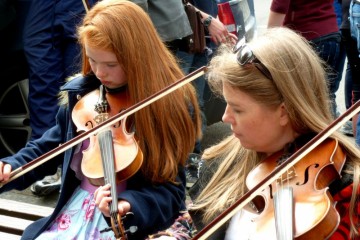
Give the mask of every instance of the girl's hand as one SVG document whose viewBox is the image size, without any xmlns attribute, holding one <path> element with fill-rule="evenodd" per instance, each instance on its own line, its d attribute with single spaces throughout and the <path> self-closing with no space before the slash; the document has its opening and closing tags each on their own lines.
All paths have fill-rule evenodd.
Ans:
<svg viewBox="0 0 360 240">
<path fill-rule="evenodd" d="M 106 217 L 110 217 L 110 209 L 109 204 L 111 203 L 112 199 L 110 195 L 110 184 L 106 184 L 105 186 L 101 186 L 95 191 L 94 195 L 95 199 L 95 203 L 96 205 L 99 209 Z M 131 207 L 129 202 L 128 202 L 124 200 L 120 200 L 119 202 L 118 200 L 118 209 L 120 216 L 124 215 L 128 212 L 129 212 Z"/>
<path fill-rule="evenodd" d="M 10 164 L 7 164 L 3 162 L 0 162 L 0 182 L 9 180 L 10 176 L 10 175 L 12 168 Z"/>
</svg>

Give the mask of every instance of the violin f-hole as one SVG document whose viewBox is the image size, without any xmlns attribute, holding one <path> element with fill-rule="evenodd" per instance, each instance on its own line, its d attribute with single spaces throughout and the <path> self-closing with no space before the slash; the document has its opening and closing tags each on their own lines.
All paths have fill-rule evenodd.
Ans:
<svg viewBox="0 0 360 240">
<path fill-rule="evenodd" d="M 319 166 L 319 164 L 317 163 L 310 165 L 305 169 L 304 174 L 304 181 L 302 183 L 298 182 L 295 184 L 298 186 L 305 185 L 309 180 L 309 171 L 310 167 L 318 168 Z"/>
<path fill-rule="evenodd" d="M 89 120 L 89 122 L 88 120 L 85 124 L 85 127 L 90 127 L 91 130 L 94 126 L 93 122 Z"/>
</svg>

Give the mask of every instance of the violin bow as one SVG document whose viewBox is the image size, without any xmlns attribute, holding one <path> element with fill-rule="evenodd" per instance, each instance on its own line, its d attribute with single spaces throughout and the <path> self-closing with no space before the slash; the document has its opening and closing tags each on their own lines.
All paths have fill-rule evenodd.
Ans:
<svg viewBox="0 0 360 240">
<path fill-rule="evenodd" d="M 344 124 L 354 116 L 360 111 L 360 100 L 359 100 L 340 116 L 336 119 L 325 129 L 320 132 L 312 139 L 308 142 L 290 157 L 276 168 L 258 184 L 248 191 L 232 205 L 214 219 L 194 236 L 191 240 L 206 240 L 212 234 L 221 226 L 225 223 L 253 199 L 258 195 L 268 186 L 285 173 L 293 166 L 301 160 L 305 156 L 319 145 Z"/>
<path fill-rule="evenodd" d="M 121 120 L 131 115 L 145 107 L 167 95 L 183 86 L 188 83 L 205 74 L 207 67 L 203 66 L 184 77 L 180 79 L 161 90 L 155 93 L 115 115 L 91 129 L 87 131 L 82 133 L 70 140 L 64 143 L 44 154 L 22 166 L 14 170 L 10 174 L 10 178 L 6 181 L 0 182 L 0 188 L 6 184 L 16 179 L 53 158 L 58 155 L 64 152 L 70 148 L 75 146 L 86 139 L 91 135 L 94 135 L 98 133 L 108 127 L 115 124 Z"/>
</svg>

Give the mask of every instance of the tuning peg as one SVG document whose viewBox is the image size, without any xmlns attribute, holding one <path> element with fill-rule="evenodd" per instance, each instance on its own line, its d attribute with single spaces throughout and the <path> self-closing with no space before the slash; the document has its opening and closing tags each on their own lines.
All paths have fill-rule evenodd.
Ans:
<svg viewBox="0 0 360 240">
<path fill-rule="evenodd" d="M 129 229 L 128 229 L 124 232 L 128 233 L 133 234 L 138 230 L 138 227 L 136 226 L 130 226 Z"/>
</svg>

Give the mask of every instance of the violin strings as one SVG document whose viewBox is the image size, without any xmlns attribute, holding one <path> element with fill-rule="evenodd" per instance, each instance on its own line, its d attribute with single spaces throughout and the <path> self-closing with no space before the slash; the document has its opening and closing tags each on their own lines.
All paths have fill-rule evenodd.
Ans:
<svg viewBox="0 0 360 240">
<path fill-rule="evenodd" d="M 275 223 L 277 239 L 282 240 L 293 240 L 292 217 L 293 211 L 292 207 L 293 197 L 293 191 L 290 185 L 291 172 L 287 171 L 285 174 L 281 175 L 277 181 L 275 181 L 276 189 L 274 196 L 273 202 L 274 206 L 274 211 Z"/>
<path fill-rule="evenodd" d="M 116 185 L 115 176 L 114 155 L 113 146 L 112 135 L 110 130 L 108 130 L 98 135 L 100 136 L 98 138 L 101 150 L 104 172 L 104 177 L 105 183 L 110 183 L 111 187 L 111 192 L 112 202 L 110 206 L 111 213 L 112 212 L 118 213 L 117 212 L 117 206 Z"/>
<path fill-rule="evenodd" d="M 98 134 L 98 141 L 99 143 L 104 174 L 104 180 L 105 184 L 110 183 L 110 194 L 112 200 L 110 206 L 110 216 L 112 220 L 113 230 L 116 238 L 118 238 L 126 240 L 127 238 L 120 219 L 119 217 L 118 206 L 116 180 L 115 158 L 114 153 L 112 133 L 109 126 L 107 129 L 103 131 Z M 102 84 L 100 87 L 100 99 L 102 100 L 100 106 L 104 107 L 107 103 L 105 96 L 105 90 Z M 108 108 L 105 109 L 102 109 L 98 116 L 101 118 L 101 122 L 109 118 L 107 112 Z"/>
</svg>

